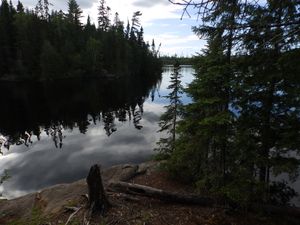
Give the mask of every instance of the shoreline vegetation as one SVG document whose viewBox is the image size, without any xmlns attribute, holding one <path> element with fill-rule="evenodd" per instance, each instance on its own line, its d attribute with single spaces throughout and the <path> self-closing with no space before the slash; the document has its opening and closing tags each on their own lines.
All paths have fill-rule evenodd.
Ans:
<svg viewBox="0 0 300 225">
<path fill-rule="evenodd" d="M 300 209 L 290 206 L 290 200 L 298 195 L 286 180 L 274 179 L 286 173 L 292 181 L 298 180 L 300 161 L 298 156 L 300 151 L 300 85 L 299 46 L 300 2 L 287 0 L 278 1 L 268 0 L 264 4 L 259 1 L 234 0 L 230 1 L 168 1 L 183 6 L 186 14 L 191 7 L 198 9 L 198 15 L 202 22 L 198 27 L 192 27 L 196 35 L 207 40 L 207 45 L 203 52 L 192 59 L 182 58 L 183 64 L 192 60 L 196 70 L 195 79 L 184 90 L 181 85 L 180 65 L 175 57 L 165 57 L 161 60 L 154 42 L 150 45 L 144 41 L 140 20 L 141 12 L 136 11 L 125 27 L 116 14 L 113 23 L 109 19 L 110 8 L 101 0 L 99 7 L 98 28 L 87 19 L 86 25 L 80 23 L 81 9 L 75 0 L 68 0 L 68 14 L 58 11 L 48 12 L 49 1 L 39 1 L 35 10 L 25 10 L 19 1 L 16 9 L 5 0 L 3 0 L 0 10 L 0 47 L 0 80 L 10 76 L 12 80 L 54 80 L 63 77 L 121 75 L 132 79 L 139 78 L 144 82 L 159 73 L 162 63 L 175 64 L 169 87 L 170 93 L 165 97 L 170 100 L 159 124 L 167 136 L 158 141 L 158 158 L 165 160 L 161 168 L 158 163 L 139 165 L 123 165 L 103 174 L 104 186 L 111 204 L 105 203 L 105 208 L 111 208 L 104 212 L 103 191 L 100 169 L 94 168 L 95 179 L 89 184 L 97 190 L 87 193 L 96 200 L 92 203 L 86 198 L 87 186 L 84 180 L 68 185 L 60 185 L 15 200 L 0 202 L 0 222 L 11 225 L 48 223 L 48 219 L 55 224 L 83 224 L 93 224 L 93 220 L 106 224 L 207 224 L 211 225 L 240 224 L 299 224 Z M 189 206 L 172 202 L 170 198 L 157 200 L 153 195 L 175 196 L 163 190 L 207 196 L 220 204 Z M 182 106 L 180 96 L 184 92 L 192 99 L 191 103 Z M 101 209 L 100 213 L 92 217 L 94 202 Z M 116 191 L 112 185 L 115 181 L 122 192 Z M 150 186 L 145 189 L 134 184 Z M 136 129 L 142 129 L 137 122 Z"/>
<path fill-rule="evenodd" d="M 62 79 L 78 77 L 100 77 L 109 78 L 125 76 L 139 76 L 150 77 L 161 72 L 161 62 L 158 56 L 159 54 L 154 41 L 150 44 L 144 40 L 144 31 L 139 19 L 143 14 L 139 11 L 134 12 L 130 21 L 125 24 L 120 19 L 118 13 L 115 13 L 113 21 L 110 20 L 110 8 L 104 0 L 99 1 L 98 14 L 98 26 L 92 23 L 89 16 L 85 24 L 81 23 L 82 11 L 75 0 L 68 0 L 68 10 L 66 13 L 60 10 L 49 10 L 49 1 L 39 1 L 34 9 L 25 9 L 22 3 L 19 0 L 16 7 L 6 0 L 2 0 L 0 8 L 0 81 L 21 81 L 25 80 L 34 81 L 40 81 Z"/>
<path fill-rule="evenodd" d="M 46 188 L 38 192 L 29 194 L 12 200 L 0 200 L 0 223 L 8 225 L 35 224 L 86 224 L 81 221 L 89 221 L 89 224 L 109 224 L 113 223 L 120 224 L 125 221 L 128 224 L 141 224 L 145 223 L 154 224 L 187 224 L 185 225 L 198 224 L 220 225 L 225 224 L 279 224 L 297 224 L 299 215 L 299 209 L 295 208 L 274 207 L 264 209 L 263 204 L 253 208 L 254 214 L 250 211 L 242 213 L 242 217 L 235 209 L 231 209 L 215 203 L 211 203 L 212 199 L 205 197 L 200 197 L 195 188 L 188 185 L 184 184 L 169 178 L 169 175 L 162 169 L 164 165 L 164 161 L 149 161 L 138 165 L 130 164 L 113 166 L 104 170 L 101 174 L 103 180 L 104 188 L 110 206 L 104 217 L 95 215 L 93 217 L 89 217 L 87 204 L 88 200 L 87 196 L 88 192 L 88 180 L 83 179 L 69 184 L 61 184 Z M 259 210 L 268 210 L 268 215 L 262 216 L 256 215 Z M 280 210 L 290 213 L 291 214 L 280 215 Z M 174 211 L 176 211 L 177 217 L 174 219 Z"/>
</svg>

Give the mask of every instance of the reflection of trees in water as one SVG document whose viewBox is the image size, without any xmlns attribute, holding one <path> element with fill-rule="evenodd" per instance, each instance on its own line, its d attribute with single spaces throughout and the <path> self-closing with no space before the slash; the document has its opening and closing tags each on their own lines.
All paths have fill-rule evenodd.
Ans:
<svg viewBox="0 0 300 225">
<path fill-rule="evenodd" d="M 64 130 L 72 130 L 77 127 L 81 133 L 86 134 L 91 124 L 95 125 L 101 121 L 107 136 L 111 136 L 117 129 L 116 121 L 123 122 L 132 121 L 136 129 L 142 129 L 141 121 L 143 113 L 143 103 L 150 95 L 153 100 L 159 78 L 151 80 L 147 80 L 142 81 L 138 79 L 128 81 L 121 80 L 116 82 L 110 81 L 96 81 L 86 82 L 79 81 L 48 84 L 37 84 L 31 85 L 17 84 L 5 86 L 0 85 L 8 95 L 4 103 L 7 107 L 0 111 L 0 154 L 3 148 L 9 149 L 11 145 L 20 145 L 24 144 L 28 147 L 33 144 L 33 140 L 40 141 L 43 133 L 52 139 L 56 148 L 62 148 L 65 137 Z"/>
<path fill-rule="evenodd" d="M 137 103 L 138 104 L 131 107 L 131 112 L 133 117 L 133 121 L 135 128 L 139 130 L 143 128 L 144 127 L 140 124 L 141 118 L 142 120 L 143 110 L 143 105 L 144 99 L 140 99 Z"/>
<path fill-rule="evenodd" d="M 31 138 L 33 133 L 34 132 L 29 132 L 25 131 L 24 133 L 20 134 L 16 134 L 12 137 L 6 137 L 2 135 L 0 135 L 0 154 L 3 154 L 2 149 L 3 148 L 9 150 L 11 145 L 20 145 L 24 144 L 27 147 L 29 147 L 33 142 Z"/>
<path fill-rule="evenodd" d="M 60 124 L 58 125 L 53 125 L 50 127 L 45 129 L 45 134 L 46 132 L 47 136 L 50 136 L 53 141 L 56 148 L 62 148 L 63 144 L 63 138 L 64 140 L 65 136 L 63 136 L 63 131 L 64 129 L 62 125 Z M 80 125 L 79 128 L 80 130 Z"/>
<path fill-rule="evenodd" d="M 98 115 L 88 115 L 86 120 L 75 122 L 72 124 L 65 124 L 65 125 L 58 123 L 45 127 L 39 127 L 33 131 L 29 132 L 25 131 L 24 134 L 16 134 L 17 138 L 0 136 L 0 154 L 2 153 L 1 150 L 3 148 L 9 149 L 11 145 L 21 145 L 23 144 L 28 147 L 33 144 L 32 135 L 36 137 L 37 141 L 41 141 L 41 134 L 44 132 L 47 136 L 51 138 L 56 148 L 63 148 L 63 141 L 66 137 L 63 131 L 67 129 L 72 130 L 77 127 L 82 134 L 86 134 L 91 123 L 95 125 L 102 121 L 103 122 L 103 126 L 107 136 L 111 136 L 115 132 L 117 131 L 117 127 L 115 123 L 116 120 L 122 122 L 133 121 L 134 127 L 139 130 L 143 128 L 143 127 L 140 123 L 143 113 L 143 106 L 144 98 L 142 100 L 132 106 L 118 109 L 119 110 L 103 112 Z"/>
<path fill-rule="evenodd" d="M 115 122 L 115 117 L 113 112 L 104 112 L 103 115 L 104 130 L 106 131 L 106 135 L 109 136 L 117 130 L 116 126 L 114 120 Z"/>
</svg>

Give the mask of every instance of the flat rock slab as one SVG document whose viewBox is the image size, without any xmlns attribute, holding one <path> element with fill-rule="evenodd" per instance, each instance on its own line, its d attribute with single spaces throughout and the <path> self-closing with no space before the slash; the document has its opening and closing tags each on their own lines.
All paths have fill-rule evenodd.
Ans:
<svg viewBox="0 0 300 225">
<path fill-rule="evenodd" d="M 76 182 L 69 184 L 61 184 L 57 185 L 44 189 L 39 192 L 27 195 L 16 199 L 10 200 L 4 200 L 0 202 L 0 225 L 1 223 L 1 218 L 14 218 L 14 219 L 30 217 L 34 208 L 38 208 L 41 212 L 42 216 L 54 215 L 62 211 L 66 206 L 70 206 L 83 195 L 87 194 L 88 192 L 87 184 L 85 178 Z M 157 169 L 160 163 L 151 161 L 137 165 L 130 165 L 132 164 L 120 165 L 114 166 L 107 169 L 103 170 L 102 177 L 105 186 L 112 182 L 123 181 L 127 181 L 140 174 L 150 173 L 154 170 Z"/>
</svg>

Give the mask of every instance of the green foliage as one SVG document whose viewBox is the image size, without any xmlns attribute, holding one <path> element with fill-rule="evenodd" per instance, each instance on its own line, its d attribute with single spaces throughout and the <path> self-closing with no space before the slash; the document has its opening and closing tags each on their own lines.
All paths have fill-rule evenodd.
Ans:
<svg viewBox="0 0 300 225">
<path fill-rule="evenodd" d="M 22 3 L 18 1 L 17 10 L 5 0 L 3 0 L 0 7 L 0 80 L 44 80 L 83 76 L 88 77 L 113 75 L 118 76 L 139 76 L 150 77 L 155 73 L 160 72 L 161 63 L 157 56 L 151 52 L 148 45 L 144 42 L 143 35 L 143 30 L 140 26 L 139 19 L 140 13 L 134 14 L 132 28 L 129 24 L 130 36 L 125 33 L 123 24 L 116 13 L 114 24 L 111 24 L 109 20 L 109 7 L 105 6 L 105 1 L 100 1 L 99 14 L 99 25 L 98 30 L 88 17 L 86 25 L 81 24 L 82 11 L 75 0 L 68 0 L 68 12 L 56 11 L 49 12 L 49 2 L 45 0 L 39 0 L 35 10 L 24 9 Z"/>
<path fill-rule="evenodd" d="M 294 36 L 298 31 L 294 24 L 299 24 L 299 3 L 294 1 L 267 1 L 266 5 L 240 1 L 221 1 L 211 7 L 203 17 L 203 25 L 193 29 L 197 34 L 208 38 L 208 45 L 206 50 L 195 59 L 195 66 L 197 73 L 194 81 L 189 85 L 187 92 L 194 102 L 185 107 L 183 118 L 178 127 L 178 138 L 175 149 L 168 162 L 168 168 L 174 176 L 188 182 L 193 182 L 202 192 L 238 202 L 242 205 L 246 205 L 252 202 L 264 202 L 276 204 L 287 204 L 291 198 L 295 196 L 295 192 L 286 184 L 272 182 L 271 175 L 276 176 L 286 172 L 294 181 L 297 176 L 300 163 L 296 156 L 300 151 L 300 104 L 299 99 L 300 91 L 299 44 L 299 35 Z"/>
<path fill-rule="evenodd" d="M 169 99 L 171 105 L 165 106 L 166 112 L 161 116 L 159 124 L 160 128 L 159 132 L 164 132 L 169 137 L 164 138 L 160 138 L 159 142 L 157 143 L 159 147 L 155 150 L 159 151 L 160 158 L 165 158 L 169 156 L 173 153 L 175 149 L 176 135 L 176 129 L 177 123 L 181 114 L 182 109 L 183 105 L 180 99 L 181 95 L 183 92 L 183 86 L 181 85 L 181 81 L 180 66 L 178 61 L 174 65 L 174 73 L 172 73 L 170 79 L 171 79 L 170 84 L 168 88 L 170 92 L 165 98 Z"/>
<path fill-rule="evenodd" d="M 194 58 L 192 57 L 180 57 L 176 55 L 172 56 L 161 56 L 160 58 L 163 64 L 166 65 L 174 65 L 176 61 L 179 61 L 181 65 L 190 65 L 194 64 Z"/>
<path fill-rule="evenodd" d="M 106 1 L 104 0 L 100 0 L 100 4 L 98 8 L 98 27 L 103 31 L 107 31 L 109 29 L 110 25 L 110 21 L 109 17 L 110 9 L 107 5 L 106 7 Z"/>
<path fill-rule="evenodd" d="M 56 50 L 51 44 L 49 41 L 45 41 L 43 45 L 41 56 L 41 74 L 44 78 L 45 79 L 54 79 L 59 77 L 63 71 L 63 61 L 61 58 L 61 57 Z"/>
<path fill-rule="evenodd" d="M 45 224 L 47 223 L 47 219 L 42 216 L 42 212 L 40 208 L 34 207 L 31 211 L 31 216 L 28 218 L 24 218 L 17 220 L 12 221 L 7 225 L 22 225 L 26 224 L 31 225 L 38 225 Z"/>
</svg>

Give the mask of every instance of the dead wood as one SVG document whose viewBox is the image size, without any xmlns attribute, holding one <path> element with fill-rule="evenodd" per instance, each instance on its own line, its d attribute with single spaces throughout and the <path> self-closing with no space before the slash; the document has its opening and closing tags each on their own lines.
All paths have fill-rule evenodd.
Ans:
<svg viewBox="0 0 300 225">
<path fill-rule="evenodd" d="M 90 168 L 90 170 L 86 180 L 88 185 L 88 201 L 89 199 L 88 205 L 91 211 L 91 214 L 98 213 L 102 214 L 103 215 L 108 209 L 110 205 L 105 192 L 104 189 L 101 176 L 100 167 L 97 165 L 95 165 Z"/>
<path fill-rule="evenodd" d="M 122 192 L 135 195 L 140 195 L 158 199 L 163 201 L 177 203 L 189 204 L 193 204 L 206 207 L 215 207 L 218 203 L 217 201 L 211 198 L 198 196 L 199 195 L 195 195 L 176 193 L 170 192 L 163 190 L 141 185 L 123 182 L 114 182 L 109 185 L 113 189 Z M 291 217 L 300 218 L 300 208 L 294 207 L 284 207 L 268 205 L 258 204 L 253 204 L 249 206 L 248 210 L 254 212 L 263 212 L 268 214 L 289 216 Z"/>
<path fill-rule="evenodd" d="M 195 204 L 203 206 L 212 206 L 216 203 L 213 199 L 204 197 L 200 197 L 197 195 L 189 195 L 185 194 L 168 192 L 163 190 L 150 187 L 141 185 L 123 182 L 114 182 L 110 184 L 110 187 L 116 190 L 127 193 L 141 195 L 158 199 L 169 202 L 171 202 L 189 204 Z"/>
</svg>

